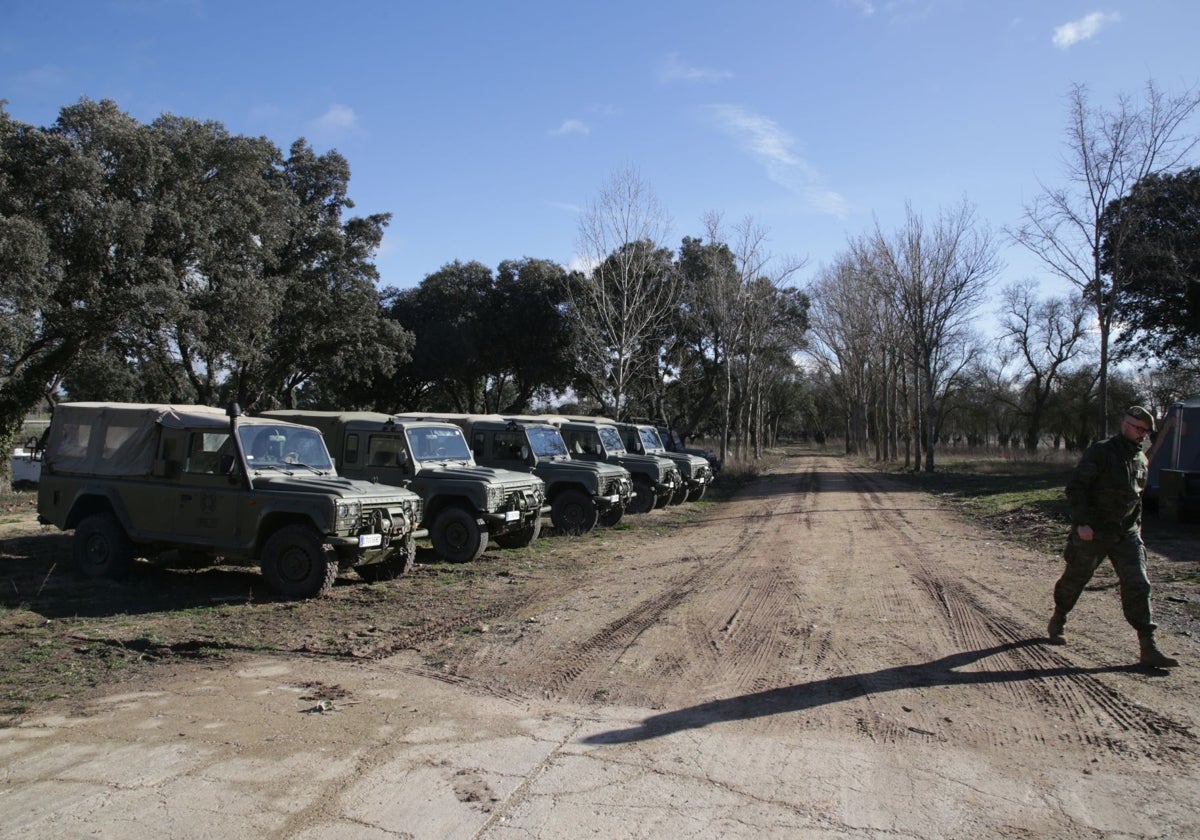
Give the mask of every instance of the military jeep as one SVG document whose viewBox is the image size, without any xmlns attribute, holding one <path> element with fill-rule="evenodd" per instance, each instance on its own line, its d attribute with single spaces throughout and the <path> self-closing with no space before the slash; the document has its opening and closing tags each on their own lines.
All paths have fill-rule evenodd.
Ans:
<svg viewBox="0 0 1200 840">
<path fill-rule="evenodd" d="M 572 458 L 588 461 L 606 461 L 623 467 L 631 473 L 634 487 L 634 497 L 626 508 L 629 513 L 641 514 L 666 505 L 673 499 L 682 483 L 680 472 L 671 460 L 657 456 L 633 454 L 626 450 L 618 430 L 612 422 L 604 418 L 560 415 L 540 415 L 539 419 L 558 428 Z"/>
<path fill-rule="evenodd" d="M 410 488 L 424 501 L 422 527 L 427 531 L 435 553 L 446 562 L 458 563 L 476 560 L 484 551 L 490 538 L 503 548 L 517 548 L 531 545 L 540 535 L 546 492 L 541 478 L 524 473 L 476 464 L 459 426 L 450 423 L 424 421 L 375 412 L 281 410 L 264 412 L 261 417 L 284 419 L 313 426 L 321 430 L 342 474 Z"/>
<path fill-rule="evenodd" d="M 257 563 L 269 587 L 283 597 L 313 597 L 331 589 L 340 568 L 353 568 L 369 581 L 404 573 L 413 562 L 421 502 L 414 492 L 338 477 L 317 429 L 241 416 L 235 405 L 226 411 L 205 406 L 79 402 L 55 407 L 47 441 L 38 493 L 38 520 L 65 530 L 74 529 L 73 553 L 76 566 L 85 576 L 119 578 L 129 574 L 136 556 L 195 564 L 208 562 Z"/>
<path fill-rule="evenodd" d="M 700 500 L 713 480 L 713 471 L 708 460 L 698 455 L 669 451 L 662 442 L 658 430 L 654 425 L 647 424 L 614 422 L 620 432 L 626 448 L 629 452 L 664 457 L 674 462 L 679 469 L 683 480 L 682 484 L 670 502 L 674 504 Z"/>
<path fill-rule="evenodd" d="M 552 525 L 558 533 L 576 535 L 591 531 L 599 524 L 610 527 L 619 523 L 633 495 L 633 485 L 629 471 L 612 463 L 573 460 L 557 427 L 530 417 L 507 417 L 491 414 L 412 414 L 401 415 L 441 420 L 459 425 L 463 430 L 477 463 L 535 474 L 546 483 Z"/>
</svg>

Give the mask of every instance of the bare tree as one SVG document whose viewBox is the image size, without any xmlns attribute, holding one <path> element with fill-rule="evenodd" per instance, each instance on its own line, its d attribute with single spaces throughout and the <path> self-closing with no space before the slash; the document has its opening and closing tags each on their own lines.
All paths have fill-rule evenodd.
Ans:
<svg viewBox="0 0 1200 840">
<path fill-rule="evenodd" d="M 640 353 L 644 353 L 648 338 L 665 325 L 677 298 L 668 251 L 664 260 L 665 242 L 670 223 L 651 188 L 630 168 L 615 172 L 579 220 L 578 252 L 590 268 L 578 282 L 569 285 L 570 305 L 581 343 L 580 368 L 589 381 L 594 396 L 615 414 L 621 414 Z"/>
<path fill-rule="evenodd" d="M 933 471 L 940 398 L 950 388 L 959 372 L 970 363 L 976 344 L 970 330 L 971 318 L 984 297 L 988 283 L 1000 268 L 993 237 L 986 227 L 975 224 L 973 207 L 965 201 L 956 208 L 941 213 L 937 223 L 929 230 L 923 219 L 908 206 L 906 225 L 889 239 L 877 228 L 870 244 L 880 270 L 873 275 L 899 317 L 907 333 L 921 404 L 926 471 Z"/>
<path fill-rule="evenodd" d="M 711 211 L 704 218 L 705 232 L 714 257 L 714 265 L 697 297 L 716 338 L 723 361 L 725 388 L 723 399 L 721 457 L 728 457 L 731 436 L 744 441 L 752 424 L 759 431 L 754 440 L 761 442 L 761 403 L 753 395 L 763 393 L 761 376 L 766 368 L 755 363 L 767 352 L 778 351 L 785 345 L 798 343 L 797 329 L 803 332 L 807 301 L 799 302 L 788 285 L 791 278 L 804 264 L 800 259 L 776 259 L 767 249 L 768 231 L 751 216 L 744 217 L 727 237 L 720 214 Z M 735 375 L 740 368 L 743 395 L 740 415 L 735 419 L 733 411 Z M 755 412 L 759 421 L 752 423 L 751 412 Z M 721 260 L 721 256 L 732 257 L 729 261 Z"/>
<path fill-rule="evenodd" d="M 1020 392 L 1024 397 L 1016 407 L 1025 420 L 1025 449 L 1030 452 L 1036 451 L 1041 432 L 1045 409 L 1064 366 L 1087 349 L 1084 340 L 1087 334 L 1086 309 L 1079 301 L 1053 297 L 1039 301 L 1034 280 L 1008 286 L 1003 292 L 1001 316 L 1002 338 L 1012 346 L 1023 365 L 1021 376 L 1025 383 Z"/>
<path fill-rule="evenodd" d="M 1108 434 L 1108 370 L 1116 297 L 1112 279 L 1119 276 L 1120 246 L 1126 232 L 1118 225 L 1108 233 L 1108 246 L 1116 264 L 1108 276 L 1101 271 L 1101 217 L 1109 203 L 1128 194 L 1134 184 L 1147 175 L 1178 169 L 1200 140 L 1196 135 L 1180 135 L 1180 129 L 1200 105 L 1200 94 L 1194 88 L 1174 97 L 1165 96 L 1151 80 L 1146 85 L 1144 102 L 1138 103 L 1124 94 L 1118 97 L 1115 108 L 1108 110 L 1090 105 L 1086 86 L 1075 84 L 1069 95 L 1070 118 L 1066 134 L 1065 184 L 1055 188 L 1040 183 L 1043 193 L 1025 210 L 1023 225 L 1009 233 L 1014 240 L 1035 254 L 1052 274 L 1076 286 L 1096 316 L 1100 337 L 1098 437 Z"/>
</svg>

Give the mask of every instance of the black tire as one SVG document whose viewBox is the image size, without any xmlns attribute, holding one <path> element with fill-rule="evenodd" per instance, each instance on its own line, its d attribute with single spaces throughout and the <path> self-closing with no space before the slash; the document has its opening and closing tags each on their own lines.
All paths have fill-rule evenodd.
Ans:
<svg viewBox="0 0 1200 840">
<path fill-rule="evenodd" d="M 558 494 L 552 503 L 551 521 L 556 531 L 562 534 L 579 535 L 589 532 L 595 528 L 599 518 L 599 513 L 592 498 L 581 490 L 570 488 Z"/>
<path fill-rule="evenodd" d="M 378 582 L 396 579 L 409 573 L 415 563 L 416 551 L 416 544 L 414 539 L 410 536 L 405 538 L 400 546 L 393 549 L 382 561 L 355 566 L 355 570 L 364 581 L 371 582 Z"/>
<path fill-rule="evenodd" d="M 658 502 L 656 492 L 650 481 L 646 477 L 638 476 L 634 478 L 634 495 L 627 506 L 626 511 L 631 514 L 643 514 L 652 511 Z"/>
<path fill-rule="evenodd" d="M 442 560 L 452 563 L 462 563 L 474 561 L 482 555 L 486 547 L 489 537 L 487 530 L 477 524 L 476 518 L 462 508 L 453 506 L 444 509 L 437 517 L 430 530 L 430 536 L 435 552 Z"/>
<path fill-rule="evenodd" d="M 542 524 L 540 514 L 533 522 L 520 530 L 502 535 L 497 535 L 494 539 L 501 548 L 510 549 L 524 548 L 530 546 L 539 538 Z"/>
<path fill-rule="evenodd" d="M 260 558 L 261 571 L 269 587 L 279 595 L 289 598 L 309 598 L 331 591 L 338 573 L 338 565 L 334 551 L 324 543 L 320 534 L 308 525 L 293 524 L 282 527 L 269 537 L 263 547 Z"/>
<path fill-rule="evenodd" d="M 687 502 L 697 502 L 703 498 L 707 489 L 708 484 L 703 484 L 689 491 L 687 498 Z"/>
<path fill-rule="evenodd" d="M 621 520 L 625 512 L 624 506 L 618 505 L 613 505 L 600 514 L 599 519 L 599 525 L 606 527 L 612 527 L 618 524 Z"/>
<path fill-rule="evenodd" d="M 88 515 L 76 527 L 72 545 L 74 562 L 78 571 L 86 577 L 93 578 L 124 579 L 130 573 L 134 558 L 133 546 L 122 526 L 112 515 L 105 513 Z"/>
</svg>

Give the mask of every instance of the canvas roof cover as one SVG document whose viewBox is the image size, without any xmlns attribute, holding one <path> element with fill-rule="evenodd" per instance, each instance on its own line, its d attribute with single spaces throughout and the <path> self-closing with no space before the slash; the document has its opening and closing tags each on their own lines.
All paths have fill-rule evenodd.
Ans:
<svg viewBox="0 0 1200 840">
<path fill-rule="evenodd" d="M 228 431 L 231 422 L 224 409 L 205 406 L 158 404 L 78 402 L 60 404 L 55 407 L 46 448 L 45 463 L 52 472 L 115 476 L 138 476 L 151 474 L 156 455 L 159 428 Z M 265 421 L 242 416 L 238 424 L 261 424 Z"/>
</svg>

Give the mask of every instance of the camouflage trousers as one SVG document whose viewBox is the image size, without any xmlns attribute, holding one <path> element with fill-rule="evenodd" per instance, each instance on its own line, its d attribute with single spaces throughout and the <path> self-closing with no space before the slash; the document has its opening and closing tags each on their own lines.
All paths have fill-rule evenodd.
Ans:
<svg viewBox="0 0 1200 840">
<path fill-rule="evenodd" d="M 1139 631 L 1155 629 L 1150 606 L 1150 586 L 1146 572 L 1145 546 L 1139 533 L 1134 533 L 1117 536 L 1096 536 L 1092 541 L 1084 541 L 1072 530 L 1064 550 L 1065 570 L 1053 589 L 1055 609 L 1064 616 L 1073 608 L 1098 567 L 1106 558 L 1110 560 L 1118 578 L 1123 612 L 1127 622 Z"/>
</svg>

